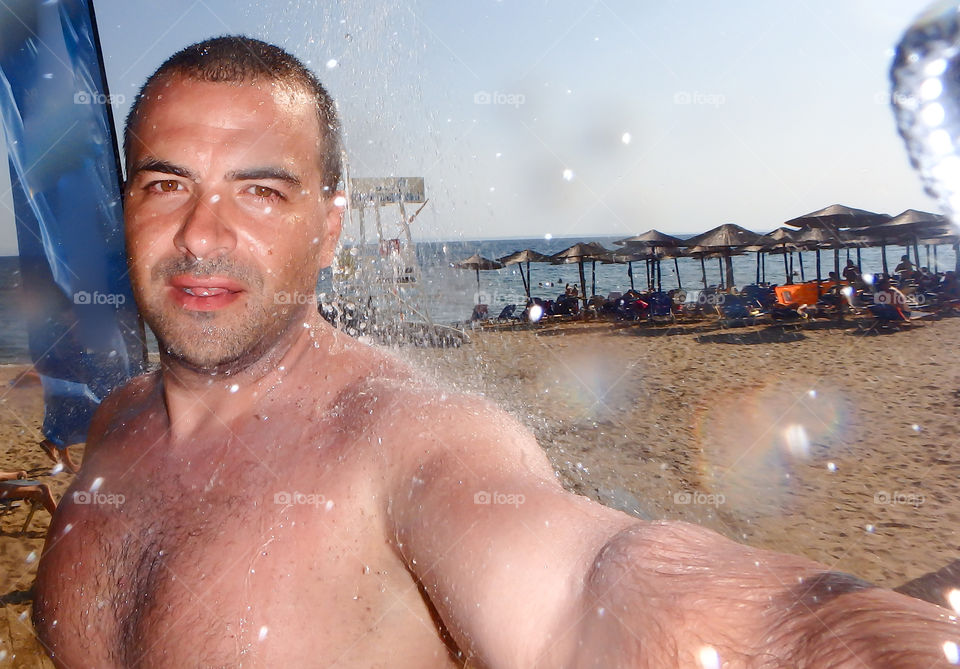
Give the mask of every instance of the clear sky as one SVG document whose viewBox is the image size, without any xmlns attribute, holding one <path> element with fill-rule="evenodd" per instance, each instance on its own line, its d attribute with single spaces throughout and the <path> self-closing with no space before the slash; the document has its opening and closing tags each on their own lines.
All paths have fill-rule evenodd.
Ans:
<svg viewBox="0 0 960 669">
<path fill-rule="evenodd" d="M 95 0 L 111 93 L 127 96 L 114 110 L 121 121 L 138 86 L 168 55 L 184 45 L 218 34 L 244 33 L 277 43 L 310 63 L 338 101 L 346 133 L 352 176 L 425 176 L 430 204 L 413 226 L 416 237 L 452 239 L 609 234 L 628 236 L 653 227 L 669 233 L 695 233 L 729 221 L 757 231 L 768 231 L 786 220 L 834 203 L 894 214 L 908 208 L 937 210 L 911 169 L 889 105 L 888 69 L 896 42 L 927 2 L 910 0 L 812 0 L 717 3 L 676 0 L 389 0 L 302 0 L 167 0 L 161 4 L 136 0 Z M 0 254 L 16 253 L 12 222 L 0 207 Z"/>
</svg>

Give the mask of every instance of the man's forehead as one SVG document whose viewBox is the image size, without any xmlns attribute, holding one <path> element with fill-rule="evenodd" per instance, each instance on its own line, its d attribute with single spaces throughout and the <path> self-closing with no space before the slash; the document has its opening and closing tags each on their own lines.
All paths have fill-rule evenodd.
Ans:
<svg viewBox="0 0 960 669">
<path fill-rule="evenodd" d="M 262 77 L 252 77 L 237 81 L 210 81 L 180 74 L 174 74 L 161 77 L 154 81 L 143 91 L 140 110 L 137 115 L 139 119 L 157 112 L 159 108 L 169 109 L 165 102 L 175 105 L 186 100 L 196 100 L 211 104 L 219 102 L 216 98 L 221 97 L 232 98 L 239 102 L 254 102 L 262 108 L 272 103 L 273 111 L 287 112 L 292 115 L 316 115 L 316 98 L 305 86 L 281 80 Z"/>
</svg>

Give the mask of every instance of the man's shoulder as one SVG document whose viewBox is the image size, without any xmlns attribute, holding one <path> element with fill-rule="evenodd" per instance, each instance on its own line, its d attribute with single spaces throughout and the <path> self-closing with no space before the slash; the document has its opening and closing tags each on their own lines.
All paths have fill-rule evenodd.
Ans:
<svg viewBox="0 0 960 669">
<path fill-rule="evenodd" d="M 154 371 L 134 377 L 121 386 L 113 390 L 101 403 L 93 417 L 88 434 L 88 444 L 98 442 L 104 435 L 111 424 L 121 423 L 126 419 L 140 412 L 149 404 L 160 384 L 160 372 Z"/>
</svg>

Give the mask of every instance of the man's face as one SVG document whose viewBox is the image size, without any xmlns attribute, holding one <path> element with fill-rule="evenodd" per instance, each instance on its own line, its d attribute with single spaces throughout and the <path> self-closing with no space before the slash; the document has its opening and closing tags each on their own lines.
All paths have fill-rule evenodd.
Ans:
<svg viewBox="0 0 960 669">
<path fill-rule="evenodd" d="M 324 148 L 315 109 L 307 93 L 275 82 L 212 83 L 174 77 L 154 82 L 131 131 L 125 210 L 127 252 L 135 298 L 146 320 L 170 354 L 197 368 L 236 364 L 264 353 L 294 319 L 301 321 L 314 292 L 318 269 L 330 262 L 340 230 L 341 212 L 331 193 L 323 191 L 319 157 Z"/>
</svg>

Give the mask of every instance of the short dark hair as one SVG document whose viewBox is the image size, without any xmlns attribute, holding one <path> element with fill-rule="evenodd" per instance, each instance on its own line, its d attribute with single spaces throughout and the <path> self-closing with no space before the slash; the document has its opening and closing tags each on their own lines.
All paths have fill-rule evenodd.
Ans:
<svg viewBox="0 0 960 669">
<path fill-rule="evenodd" d="M 334 101 L 315 75 L 298 59 L 277 46 L 241 35 L 229 35 L 212 38 L 193 44 L 179 51 L 165 61 L 146 81 L 136 95 L 125 123 L 123 147 L 128 173 L 131 129 L 135 124 L 149 88 L 160 79 L 177 76 L 205 82 L 239 83 L 258 80 L 275 81 L 302 88 L 314 95 L 321 136 L 324 144 L 320 158 L 324 189 L 329 196 L 336 191 L 342 177 L 340 125 Z"/>
</svg>

